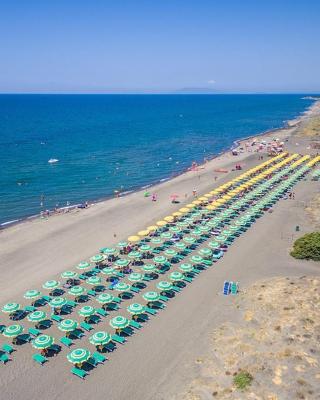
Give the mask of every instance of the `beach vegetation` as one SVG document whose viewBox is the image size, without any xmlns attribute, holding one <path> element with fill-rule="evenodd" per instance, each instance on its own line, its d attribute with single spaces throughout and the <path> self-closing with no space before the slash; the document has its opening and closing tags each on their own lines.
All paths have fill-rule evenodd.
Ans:
<svg viewBox="0 0 320 400">
<path fill-rule="evenodd" d="M 253 376 L 247 371 L 241 371 L 235 375 L 233 381 L 233 382 L 237 389 L 239 389 L 244 390 L 250 386 L 253 380 Z"/>
<path fill-rule="evenodd" d="M 312 260 L 316 261 L 320 261 L 320 232 L 314 232 L 307 234 L 298 239 L 294 243 L 293 248 L 290 254 L 295 258 L 300 259 Z"/>
</svg>

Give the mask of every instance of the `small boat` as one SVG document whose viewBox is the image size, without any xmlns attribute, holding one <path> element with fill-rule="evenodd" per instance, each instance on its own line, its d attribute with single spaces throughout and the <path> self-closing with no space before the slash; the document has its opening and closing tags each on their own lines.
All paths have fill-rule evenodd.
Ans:
<svg viewBox="0 0 320 400">
<path fill-rule="evenodd" d="M 55 163 L 60 161 L 57 159 L 52 158 L 48 160 L 48 163 Z"/>
</svg>

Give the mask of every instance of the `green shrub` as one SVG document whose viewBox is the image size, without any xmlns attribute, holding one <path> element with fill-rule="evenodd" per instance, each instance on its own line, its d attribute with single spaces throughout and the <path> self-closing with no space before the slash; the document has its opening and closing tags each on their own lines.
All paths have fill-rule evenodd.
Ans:
<svg viewBox="0 0 320 400">
<path fill-rule="evenodd" d="M 294 257 L 298 259 L 304 259 L 309 260 L 320 261 L 320 232 L 314 232 L 305 235 L 298 239 L 294 242 L 293 249 L 290 254 Z"/>
<path fill-rule="evenodd" d="M 243 390 L 250 386 L 253 380 L 253 376 L 248 372 L 246 371 L 242 371 L 238 373 L 237 374 L 233 380 L 235 386 L 239 389 Z"/>
</svg>

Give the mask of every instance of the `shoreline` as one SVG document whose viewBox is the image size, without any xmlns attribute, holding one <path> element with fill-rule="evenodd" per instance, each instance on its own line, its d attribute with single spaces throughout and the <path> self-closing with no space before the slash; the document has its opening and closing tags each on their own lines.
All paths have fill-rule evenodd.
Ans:
<svg viewBox="0 0 320 400">
<path fill-rule="evenodd" d="M 319 103 L 320 106 L 320 98 L 315 97 L 311 97 L 310 100 L 313 100 L 313 103 L 303 111 L 302 111 L 293 119 L 283 121 L 283 125 L 277 128 L 273 128 L 259 133 L 234 140 L 230 146 L 223 149 L 218 153 L 207 156 L 204 162 L 197 164 L 198 167 L 203 167 L 206 163 L 214 160 L 240 147 L 247 141 L 257 138 L 262 138 L 271 134 L 281 133 L 284 131 L 297 128 L 300 124 L 312 114 L 313 110 Z M 189 168 L 180 170 L 172 173 L 170 176 L 153 181 L 142 186 L 138 186 L 130 188 L 126 191 L 120 193 L 118 197 L 121 198 L 156 186 L 162 183 L 167 182 L 185 174 L 190 171 L 190 166 Z M 41 218 L 41 213 L 30 215 L 0 223 L 0 232 L 14 226 L 36 220 Z M 49 213 L 46 218 L 61 215 L 77 210 L 81 210 L 80 206 L 84 204 L 82 203 L 71 204 L 71 205 L 58 208 L 57 211 L 48 209 Z M 116 198 L 114 195 L 108 195 L 100 198 L 88 200 L 88 204 L 90 207 L 110 200 Z"/>
</svg>

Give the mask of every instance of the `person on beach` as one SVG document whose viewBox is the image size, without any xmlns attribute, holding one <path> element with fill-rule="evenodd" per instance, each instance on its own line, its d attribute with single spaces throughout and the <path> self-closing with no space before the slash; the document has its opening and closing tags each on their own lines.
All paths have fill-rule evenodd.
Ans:
<svg viewBox="0 0 320 400">
<path fill-rule="evenodd" d="M 197 190 L 195 189 L 194 188 L 192 192 L 194 197 L 198 196 L 197 195 Z"/>
</svg>

